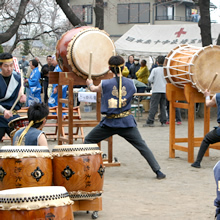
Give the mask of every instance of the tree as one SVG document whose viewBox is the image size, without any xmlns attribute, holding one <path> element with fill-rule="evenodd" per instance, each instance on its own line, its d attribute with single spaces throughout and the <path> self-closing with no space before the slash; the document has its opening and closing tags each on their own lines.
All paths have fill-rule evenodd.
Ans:
<svg viewBox="0 0 220 220">
<path fill-rule="evenodd" d="M 3 53 L 4 52 L 3 49 L 2 45 L 0 45 L 0 53 Z"/>
<path fill-rule="evenodd" d="M 96 0 L 95 4 L 94 11 L 96 15 L 96 21 L 95 26 L 98 27 L 98 28 L 103 30 L 104 28 L 104 4 L 103 0 Z"/>
<path fill-rule="evenodd" d="M 48 45 L 53 45 L 60 37 L 62 33 L 67 31 L 66 25 L 64 25 L 66 22 L 60 19 L 62 11 L 58 5 L 56 4 L 55 0 L 29 0 L 28 3 L 23 11 L 20 9 L 22 4 L 24 7 L 24 0 L 19 1 L 15 0 L 6 0 L 4 5 L 0 13 L 0 27 L 2 30 L 3 34 L 0 34 L 0 44 L 7 41 L 14 36 L 16 37 L 14 44 L 8 52 L 12 53 L 12 52 L 20 41 L 41 40 L 45 41 L 44 44 L 49 39 L 53 39 L 53 42 L 48 43 Z M 19 13 L 22 18 L 19 24 L 15 22 L 19 16 L 18 15 Z M 3 38 L 5 33 L 10 33 L 8 38 Z M 16 26 L 17 30 L 15 33 L 10 31 L 11 29 L 15 29 Z M 46 35 L 50 36 L 50 38 L 45 38 Z"/>
<path fill-rule="evenodd" d="M 201 30 L 202 45 L 203 47 L 212 44 L 211 29 L 210 12 L 210 0 L 199 0 L 200 13 L 200 17 L 199 24 L 198 24 Z"/>
<path fill-rule="evenodd" d="M 24 15 L 26 7 L 30 0 L 21 0 L 19 8 L 15 18 L 13 21 L 13 22 L 10 26 L 5 33 L 0 33 L 0 44 L 1 44 L 8 41 L 9 40 L 13 37 L 16 33 L 17 32 L 22 20 L 24 17 Z"/>
<path fill-rule="evenodd" d="M 85 25 L 87 25 L 83 22 L 77 17 L 69 6 L 68 2 L 63 0 L 56 0 L 57 3 L 60 7 L 70 22 L 73 26 L 82 25 L 82 26 Z"/>
<path fill-rule="evenodd" d="M 20 53 L 23 55 L 28 55 L 29 54 L 30 46 L 30 42 L 28 41 L 24 41 L 23 44 L 23 51 Z"/>
</svg>

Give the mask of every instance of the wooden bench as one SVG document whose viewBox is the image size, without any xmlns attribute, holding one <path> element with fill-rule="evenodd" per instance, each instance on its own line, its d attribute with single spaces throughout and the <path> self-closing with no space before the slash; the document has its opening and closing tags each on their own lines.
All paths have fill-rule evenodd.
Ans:
<svg viewBox="0 0 220 220">
<path fill-rule="evenodd" d="M 58 125 L 58 108 L 57 106 L 55 107 L 50 107 L 49 110 L 49 114 L 47 118 L 47 121 L 44 127 L 54 127 L 56 131 L 52 132 L 45 132 L 47 137 L 47 139 L 52 139 L 56 140 L 57 139 Z M 76 126 L 76 130 L 73 134 L 73 138 L 76 140 L 81 138 L 83 143 L 84 141 L 84 134 L 83 127 L 79 127 L 81 126 L 77 127 Z M 73 118 L 76 120 L 81 120 L 81 118 L 80 107 L 78 106 L 74 107 L 73 108 Z M 24 107 L 17 111 L 20 116 L 25 116 L 27 115 L 28 107 Z M 64 108 L 64 106 L 61 111 L 67 115 L 63 115 L 63 120 L 67 120 L 69 116 L 68 115 L 68 108 Z M 62 135 L 64 138 L 67 134 L 66 132 L 65 134 L 64 127 L 68 127 L 68 124 L 63 124 L 62 129 Z M 6 134 L 2 139 L 2 141 L 7 140 L 11 140 L 11 138 Z"/>
</svg>

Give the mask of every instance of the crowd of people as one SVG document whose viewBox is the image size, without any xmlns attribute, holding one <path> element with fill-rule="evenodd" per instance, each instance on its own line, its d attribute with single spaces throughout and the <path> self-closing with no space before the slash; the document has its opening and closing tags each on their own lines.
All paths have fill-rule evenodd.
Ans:
<svg viewBox="0 0 220 220">
<path fill-rule="evenodd" d="M 123 76 L 129 78 L 133 79 L 135 85 L 138 93 L 144 93 L 145 91 L 152 92 L 150 103 L 149 115 L 147 121 L 146 119 L 146 124 L 142 125 L 145 127 L 154 127 L 155 125 L 154 123 L 156 114 L 158 113 L 158 107 L 159 109 L 159 119 L 161 123 L 161 126 L 165 126 L 169 124 L 169 103 L 166 97 L 166 81 L 164 77 L 163 69 L 163 65 L 165 58 L 164 56 L 159 56 L 156 58 L 156 62 L 151 65 L 150 71 L 147 66 L 147 62 L 144 58 L 140 63 L 140 59 L 131 55 L 130 55 L 127 62 L 125 63 L 125 67 L 122 72 Z M 176 121 L 177 125 L 182 125 L 181 118 L 180 109 L 176 107 Z"/>
</svg>

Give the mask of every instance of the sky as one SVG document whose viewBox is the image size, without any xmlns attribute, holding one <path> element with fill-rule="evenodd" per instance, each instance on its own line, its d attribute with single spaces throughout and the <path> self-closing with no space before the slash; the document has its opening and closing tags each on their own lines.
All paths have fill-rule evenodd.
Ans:
<svg viewBox="0 0 220 220">
<path fill-rule="evenodd" d="M 220 1 L 218 0 L 209 0 L 214 4 L 218 7 L 218 8 L 214 10 L 212 10 L 211 15 L 211 20 L 216 20 L 219 24 L 220 22 Z"/>
</svg>

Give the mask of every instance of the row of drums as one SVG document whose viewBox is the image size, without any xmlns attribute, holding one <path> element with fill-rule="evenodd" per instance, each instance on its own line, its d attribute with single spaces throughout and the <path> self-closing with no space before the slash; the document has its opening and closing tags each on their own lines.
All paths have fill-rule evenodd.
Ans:
<svg viewBox="0 0 220 220">
<path fill-rule="evenodd" d="M 18 220 L 29 219 L 64 219 L 69 220 L 73 219 L 72 208 L 72 204 L 77 200 L 88 200 L 97 198 L 102 195 L 105 167 L 104 169 L 100 148 L 95 144 L 80 144 L 78 145 L 65 145 L 55 146 L 50 154 L 48 147 L 30 146 L 3 146 L 0 151 L 0 219 L 14 219 Z"/>
</svg>

